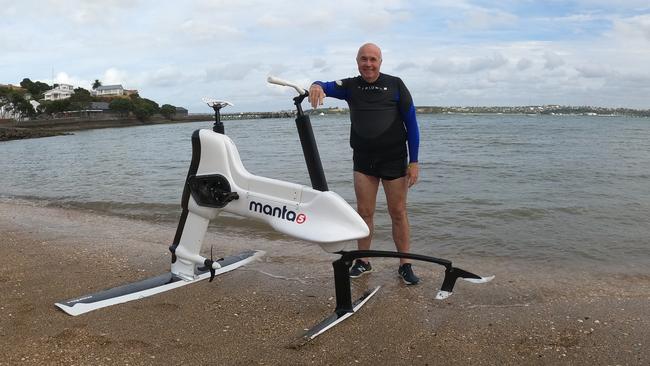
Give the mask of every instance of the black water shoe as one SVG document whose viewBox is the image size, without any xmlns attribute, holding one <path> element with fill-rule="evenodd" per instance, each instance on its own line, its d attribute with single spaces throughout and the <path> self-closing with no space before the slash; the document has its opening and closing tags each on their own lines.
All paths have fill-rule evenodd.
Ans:
<svg viewBox="0 0 650 366">
<path fill-rule="evenodd" d="M 415 285 L 419 283 L 420 279 L 415 275 L 413 271 L 410 263 L 406 263 L 399 266 L 398 273 L 406 285 Z"/>
<path fill-rule="evenodd" d="M 373 271 L 372 267 L 370 263 L 363 262 L 362 260 L 357 259 L 354 263 L 350 270 L 349 274 L 351 278 L 357 278 L 367 273 L 369 273 Z"/>
</svg>

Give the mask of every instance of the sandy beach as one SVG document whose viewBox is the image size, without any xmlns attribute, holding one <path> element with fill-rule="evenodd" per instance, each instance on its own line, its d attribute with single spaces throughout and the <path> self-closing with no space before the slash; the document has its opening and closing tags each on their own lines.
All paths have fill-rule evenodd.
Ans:
<svg viewBox="0 0 650 366">
<path fill-rule="evenodd" d="M 55 308 L 53 303 L 163 273 L 169 270 L 168 247 L 177 226 L 168 222 L 148 222 L 75 210 L 41 206 L 24 201 L 0 201 L 0 254 L 4 260 L 0 274 L 0 365 L 392 365 L 647 365 L 650 361 L 650 274 L 636 271 L 564 268 L 557 266 L 535 266 L 505 259 L 451 258 L 457 266 L 497 276 L 490 284 L 459 283 L 453 296 L 442 302 L 433 299 L 442 279 L 442 267 L 416 264 L 423 284 L 407 288 L 396 278 L 394 260 L 375 260 L 377 272 L 353 282 L 353 297 L 372 286 L 383 285 L 380 291 L 361 311 L 308 344 L 296 346 L 302 332 L 328 316 L 335 306 L 331 261 L 336 258 L 311 245 L 297 245 L 290 249 L 281 242 L 269 242 L 256 237 L 244 238 L 209 232 L 207 239 L 222 256 L 248 249 L 260 249 L 268 252 L 262 260 L 217 278 L 154 296 L 72 317 Z"/>
</svg>

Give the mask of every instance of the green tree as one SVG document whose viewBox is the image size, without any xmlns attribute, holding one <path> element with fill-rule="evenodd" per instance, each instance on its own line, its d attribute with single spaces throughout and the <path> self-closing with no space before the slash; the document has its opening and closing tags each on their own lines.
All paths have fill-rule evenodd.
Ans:
<svg viewBox="0 0 650 366">
<path fill-rule="evenodd" d="M 6 87 L 0 87 L 0 108 L 4 107 L 7 111 L 10 107 L 9 106 L 9 93 L 12 90 Z"/>
<path fill-rule="evenodd" d="M 4 108 L 5 111 L 10 113 L 19 119 L 26 117 L 30 117 L 35 115 L 35 111 L 32 105 L 25 97 L 24 92 L 4 87 L 0 87 L 0 108 Z"/>
<path fill-rule="evenodd" d="M 74 88 L 74 94 L 69 98 L 71 103 L 71 108 L 74 110 L 78 110 L 87 109 L 90 105 L 90 103 L 94 100 L 89 91 L 83 88 Z"/>
<path fill-rule="evenodd" d="M 67 99 L 58 100 L 50 101 L 44 101 L 39 108 L 43 110 L 46 114 L 53 115 L 66 111 L 71 110 L 71 103 L 69 98 Z"/>
<path fill-rule="evenodd" d="M 111 101 L 109 105 L 109 109 L 120 114 L 123 117 L 128 116 L 129 112 L 134 111 L 134 103 L 130 99 L 122 98 L 116 98 Z"/>
<path fill-rule="evenodd" d="M 92 87 L 93 90 L 97 89 L 98 87 L 102 86 L 102 84 L 100 80 L 96 79 L 93 84 Z"/>
<path fill-rule="evenodd" d="M 32 95 L 32 99 L 39 100 L 43 98 L 43 93 L 48 90 L 53 88 L 49 85 L 40 81 L 32 82 L 29 78 L 25 78 L 21 81 L 20 86 L 28 91 Z"/>
<path fill-rule="evenodd" d="M 160 112 L 160 107 L 158 103 L 152 100 L 145 98 L 141 98 L 143 102 L 147 104 L 152 109 L 154 114 L 156 114 Z"/>
<path fill-rule="evenodd" d="M 176 107 L 172 105 L 168 104 L 164 104 L 160 109 L 160 114 L 166 118 L 167 119 L 173 119 L 173 118 L 176 113 Z"/>
<path fill-rule="evenodd" d="M 34 108 L 31 103 L 22 96 L 15 93 L 13 104 L 14 104 L 14 108 L 18 113 L 19 117 L 32 117 L 36 115 L 36 112 Z"/>
<path fill-rule="evenodd" d="M 133 111 L 135 115 L 140 121 L 144 121 L 148 119 L 152 116 L 160 111 L 159 105 L 155 102 L 151 100 L 144 98 L 135 98 L 133 103 L 134 107 Z"/>
</svg>

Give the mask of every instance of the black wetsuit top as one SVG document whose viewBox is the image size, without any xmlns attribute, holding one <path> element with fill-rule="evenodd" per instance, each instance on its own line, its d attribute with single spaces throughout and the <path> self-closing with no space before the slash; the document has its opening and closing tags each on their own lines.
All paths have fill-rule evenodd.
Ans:
<svg viewBox="0 0 650 366">
<path fill-rule="evenodd" d="M 419 131 L 415 115 L 415 109 L 410 93 L 400 78 L 386 74 L 380 73 L 379 78 L 373 83 L 368 83 L 360 76 L 329 82 L 316 81 L 315 83 L 321 86 L 327 96 L 347 101 L 350 111 L 351 127 L 350 144 L 355 152 L 365 153 L 384 156 L 406 156 L 406 143 L 408 140 L 408 152 L 409 162 L 418 162 Z"/>
</svg>

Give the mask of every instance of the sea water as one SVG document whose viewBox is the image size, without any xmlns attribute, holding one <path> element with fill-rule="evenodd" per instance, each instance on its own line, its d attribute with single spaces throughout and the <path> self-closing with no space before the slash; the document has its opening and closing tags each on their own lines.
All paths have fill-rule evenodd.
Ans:
<svg viewBox="0 0 650 366">
<path fill-rule="evenodd" d="M 647 266 L 650 262 L 650 119 L 625 117 L 430 114 L 418 116 L 420 128 L 420 181 L 409 191 L 408 206 L 413 252 L 444 257 L 464 256 L 523 260 L 544 263 Z M 191 134 L 195 129 L 212 127 L 210 121 L 81 131 L 73 135 L 4 142 L 0 143 L 0 197 L 7 199 L 21 198 L 50 204 L 173 224 L 179 217 L 181 195 L 191 156 Z M 236 144 L 245 167 L 253 174 L 308 185 L 309 180 L 294 122 L 291 118 L 225 121 L 226 132 Z M 348 115 L 334 116 L 313 116 L 312 121 L 330 190 L 337 192 L 354 207 Z M 292 239 L 274 232 L 268 226 L 232 216 L 223 216 L 213 224 L 213 229 L 236 235 L 253 235 L 275 241 L 292 243 Z M 376 216 L 374 249 L 392 250 L 391 230 L 384 197 L 380 189 Z"/>
</svg>

